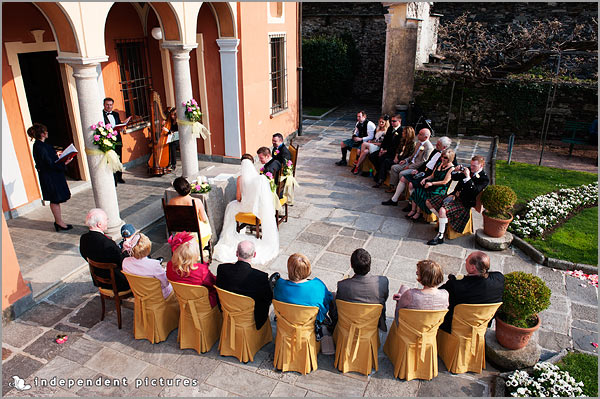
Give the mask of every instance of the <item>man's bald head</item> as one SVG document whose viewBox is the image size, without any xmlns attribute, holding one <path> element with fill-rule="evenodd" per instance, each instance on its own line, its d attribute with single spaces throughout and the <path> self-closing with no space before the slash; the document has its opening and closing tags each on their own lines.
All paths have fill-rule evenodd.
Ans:
<svg viewBox="0 0 600 399">
<path fill-rule="evenodd" d="M 97 228 L 103 231 L 107 228 L 108 221 L 108 217 L 105 211 L 99 208 L 92 208 L 88 213 L 86 217 L 86 225 L 90 228 Z"/>
<path fill-rule="evenodd" d="M 424 142 L 428 140 L 429 140 L 430 136 L 431 136 L 431 132 L 428 128 L 424 128 L 420 130 L 418 134 L 418 139 L 420 142 Z"/>
<path fill-rule="evenodd" d="M 249 263 L 254 258 L 256 254 L 255 249 L 255 244 L 250 241 L 244 240 L 239 243 L 237 247 L 236 255 L 240 261 L 244 261 Z"/>
</svg>

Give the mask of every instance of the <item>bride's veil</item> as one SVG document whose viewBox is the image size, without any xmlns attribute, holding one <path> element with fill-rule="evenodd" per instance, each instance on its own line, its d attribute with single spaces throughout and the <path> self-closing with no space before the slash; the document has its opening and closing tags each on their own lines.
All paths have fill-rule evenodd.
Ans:
<svg viewBox="0 0 600 399">
<path fill-rule="evenodd" d="M 256 257 L 252 263 L 257 264 L 266 264 L 279 253 L 279 239 L 275 217 L 273 197 L 268 179 L 258 173 L 251 161 L 244 159 L 241 163 L 241 172 L 240 176 L 241 186 L 241 202 L 233 201 L 228 204 L 225 214 L 223 228 L 219 241 L 215 247 L 214 257 L 223 262 L 234 262 L 238 259 L 235 256 L 238 243 L 243 240 L 253 241 L 256 249 Z M 257 240 L 255 236 L 235 232 L 235 215 L 240 212 L 247 212 L 252 213 L 260 219 L 261 225 L 262 238 Z"/>
</svg>

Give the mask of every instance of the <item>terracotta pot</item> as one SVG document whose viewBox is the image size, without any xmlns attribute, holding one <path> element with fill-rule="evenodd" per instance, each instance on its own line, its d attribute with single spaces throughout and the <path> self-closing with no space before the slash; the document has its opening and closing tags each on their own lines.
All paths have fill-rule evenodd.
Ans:
<svg viewBox="0 0 600 399">
<path fill-rule="evenodd" d="M 520 328 L 503 322 L 498 316 L 495 318 L 496 322 L 496 339 L 502 346 L 508 349 L 514 350 L 524 348 L 528 343 L 530 338 L 533 334 L 541 325 L 541 318 L 537 314 L 537 324 L 531 328 Z"/>
<path fill-rule="evenodd" d="M 501 219 L 492 218 L 486 215 L 486 213 L 484 210 L 483 217 L 483 229 L 485 234 L 491 237 L 499 238 L 504 236 L 510 223 L 511 223 L 513 219 L 512 213 L 510 219 L 505 220 Z"/>
</svg>

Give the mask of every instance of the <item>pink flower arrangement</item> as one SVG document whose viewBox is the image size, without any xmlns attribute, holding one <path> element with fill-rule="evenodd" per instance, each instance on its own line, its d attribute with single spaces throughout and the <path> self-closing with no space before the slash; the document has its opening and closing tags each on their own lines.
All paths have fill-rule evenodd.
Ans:
<svg viewBox="0 0 600 399">
<path fill-rule="evenodd" d="M 182 104 L 185 108 L 185 114 L 188 120 L 192 122 L 200 122 L 201 120 L 202 112 L 201 112 L 197 102 L 193 98 Z"/>
<path fill-rule="evenodd" d="M 91 130 L 95 131 L 94 132 L 93 137 L 93 144 L 99 147 L 100 150 L 105 153 L 111 150 L 114 150 L 116 146 L 122 144 L 116 142 L 117 138 L 117 133 L 113 131 L 111 124 L 106 124 L 105 126 L 103 122 L 99 122 L 91 126 Z"/>
<path fill-rule="evenodd" d="M 280 151 L 279 150 L 275 150 L 273 154 L 275 155 L 275 156 L 279 154 Z"/>
<path fill-rule="evenodd" d="M 291 160 L 288 160 L 283 168 L 283 175 L 285 176 L 289 176 L 293 175 L 293 164 Z"/>
<path fill-rule="evenodd" d="M 268 172 L 265 174 L 267 178 L 272 179 L 273 179 L 273 174 L 270 172 Z"/>
</svg>

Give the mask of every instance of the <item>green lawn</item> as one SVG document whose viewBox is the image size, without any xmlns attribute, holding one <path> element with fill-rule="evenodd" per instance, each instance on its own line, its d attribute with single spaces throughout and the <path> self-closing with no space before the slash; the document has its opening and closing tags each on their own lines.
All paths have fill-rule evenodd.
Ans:
<svg viewBox="0 0 600 399">
<path fill-rule="evenodd" d="M 570 261 L 576 263 L 583 263 L 591 265 L 598 265 L 598 207 L 585 209 L 580 213 L 569 220 L 544 240 L 540 238 L 525 238 L 526 241 L 530 243 L 549 257 Z"/>
<path fill-rule="evenodd" d="M 315 116 L 319 116 L 330 110 L 333 107 L 317 107 L 303 106 L 302 112 L 304 115 Z"/>
<path fill-rule="evenodd" d="M 574 187 L 592 183 L 598 180 L 597 174 L 541 166 L 512 162 L 509 166 L 506 161 L 497 160 L 496 165 L 496 184 L 509 186 L 514 190 L 518 197 L 517 204 L 524 204 L 536 197 L 556 190 L 561 188 Z"/>
<path fill-rule="evenodd" d="M 597 356 L 579 353 L 570 353 L 557 364 L 561 370 L 566 371 L 578 381 L 582 381 L 584 383 L 583 394 L 589 397 L 598 397 L 598 360 Z"/>
</svg>

